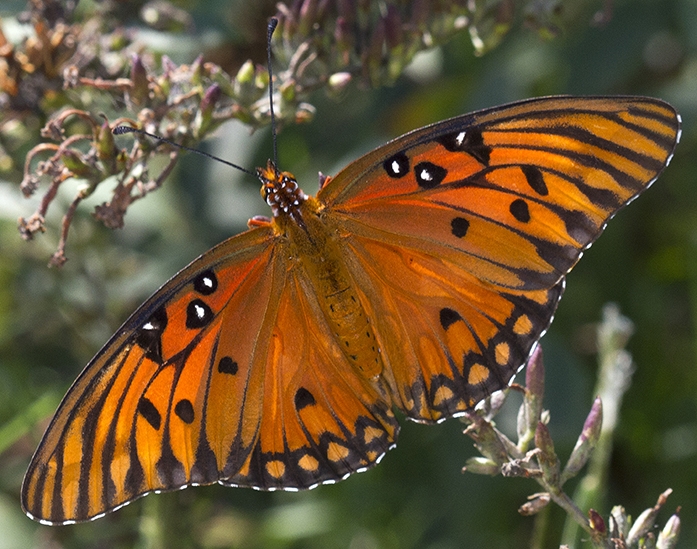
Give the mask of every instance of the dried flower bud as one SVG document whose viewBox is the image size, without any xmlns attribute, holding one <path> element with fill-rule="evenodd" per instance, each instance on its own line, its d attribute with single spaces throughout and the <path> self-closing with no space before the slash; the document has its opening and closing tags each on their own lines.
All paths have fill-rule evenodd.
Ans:
<svg viewBox="0 0 697 549">
<path fill-rule="evenodd" d="M 216 106 L 222 95 L 222 88 L 217 84 L 213 84 L 206 90 L 200 103 L 198 111 L 194 122 L 195 134 L 200 139 L 206 132 L 210 130 L 213 122 L 213 113 Z"/>
<path fill-rule="evenodd" d="M 610 515 L 611 529 L 610 533 L 612 537 L 626 539 L 630 526 L 630 521 L 627 516 L 625 509 L 621 506 L 614 506 L 611 511 Z"/>
<path fill-rule="evenodd" d="M 632 545 L 637 544 L 641 538 L 643 538 L 654 526 L 657 515 L 657 510 L 654 508 L 650 508 L 643 511 L 636 520 L 631 527 L 627 537 L 627 544 Z"/>
<path fill-rule="evenodd" d="M 28 198 L 34 194 L 38 188 L 40 181 L 39 177 L 33 173 L 26 173 L 20 185 L 20 189 L 23 195 Z"/>
<path fill-rule="evenodd" d="M 505 403 L 509 393 L 508 389 L 498 391 L 494 392 L 491 396 L 478 404 L 477 407 L 482 406 L 486 419 L 491 420 L 496 416 Z"/>
<path fill-rule="evenodd" d="M 75 176 L 81 178 L 87 178 L 94 174 L 94 168 L 85 162 L 82 155 L 76 151 L 71 149 L 66 149 L 61 152 L 60 158 L 63 165 Z"/>
<path fill-rule="evenodd" d="M 526 386 L 523 403 L 519 411 L 517 421 L 517 433 L 520 447 L 523 451 L 527 450 L 529 444 L 534 436 L 537 425 L 541 420 L 543 396 L 544 394 L 544 367 L 542 351 L 541 347 L 538 345 L 529 360 L 526 369 Z"/>
<path fill-rule="evenodd" d="M 551 502 L 551 498 L 549 493 L 542 493 L 534 494 L 528 497 L 528 501 L 519 508 L 518 512 L 524 516 L 531 516 L 536 514 L 546 507 Z"/>
<path fill-rule="evenodd" d="M 545 374 L 542 347 L 538 344 L 531 355 L 526 367 L 526 390 L 541 400 L 544 394 L 545 384 Z"/>
<path fill-rule="evenodd" d="M 541 421 L 537 426 L 535 433 L 535 445 L 540 450 L 537 459 L 545 481 L 552 486 L 557 486 L 559 479 L 559 470 L 560 466 L 559 461 L 555 452 L 554 445 L 548 429 Z"/>
<path fill-rule="evenodd" d="M 464 431 L 466 435 L 473 439 L 476 447 L 481 454 L 496 463 L 500 465 L 508 461 L 508 455 L 505 446 L 500 437 L 504 436 L 496 431 L 491 423 L 482 418 L 479 414 L 470 412 L 465 417 L 469 420 L 470 424 Z"/>
<path fill-rule="evenodd" d="M 115 173 L 113 169 L 113 161 L 118 152 L 114 141 L 114 137 L 108 122 L 109 121 L 105 119 L 97 131 L 96 144 L 97 156 L 109 169 L 110 173 Z"/>
<path fill-rule="evenodd" d="M 654 526 L 658 514 L 661 508 L 666 502 L 668 496 L 672 493 L 672 489 L 668 489 L 661 494 L 660 494 L 656 505 L 643 511 L 636 520 L 630 529 L 627 538 L 627 544 L 630 545 L 638 543 Z"/>
<path fill-rule="evenodd" d="M 592 531 L 600 535 L 604 535 L 608 532 L 604 521 L 602 517 L 598 512 L 593 509 L 589 509 L 588 514 L 590 527 Z"/>
<path fill-rule="evenodd" d="M 222 95 L 222 91 L 221 87 L 217 84 L 213 84 L 206 90 L 200 104 L 200 109 L 204 115 L 210 116 L 217 103 L 220 99 Z"/>
<path fill-rule="evenodd" d="M 131 72 L 130 70 L 131 87 L 129 95 L 133 104 L 138 106 L 143 105 L 147 98 L 149 93 L 149 85 L 147 72 L 140 56 L 134 53 L 131 58 Z"/>
</svg>

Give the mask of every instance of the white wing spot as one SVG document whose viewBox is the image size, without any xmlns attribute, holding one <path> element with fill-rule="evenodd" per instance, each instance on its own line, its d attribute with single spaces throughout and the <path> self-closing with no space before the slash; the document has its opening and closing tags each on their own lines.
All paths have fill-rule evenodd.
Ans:
<svg viewBox="0 0 697 549">
<path fill-rule="evenodd" d="M 398 161 L 394 160 L 391 165 L 392 169 L 394 174 L 399 174 L 401 173 L 400 168 Z"/>
<path fill-rule="evenodd" d="M 432 181 L 433 177 L 431 173 L 427 170 L 426 169 L 422 169 L 420 176 L 421 180 L 424 181 Z"/>
<path fill-rule="evenodd" d="M 203 319 L 205 316 L 205 309 L 201 306 L 197 304 L 194 304 L 195 313 L 198 318 L 199 319 Z"/>
<path fill-rule="evenodd" d="M 455 141 L 458 146 L 461 146 L 463 143 L 465 138 L 466 132 L 462 131 L 464 132 L 461 132 L 456 136 Z"/>
</svg>

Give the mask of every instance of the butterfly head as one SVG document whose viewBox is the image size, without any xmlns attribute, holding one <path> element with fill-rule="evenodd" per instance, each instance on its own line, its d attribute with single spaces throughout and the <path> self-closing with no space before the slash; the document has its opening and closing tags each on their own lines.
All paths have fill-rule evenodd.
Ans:
<svg viewBox="0 0 697 549">
<path fill-rule="evenodd" d="M 269 159 L 266 168 L 256 168 L 257 177 L 262 181 L 261 194 L 272 210 L 274 217 L 291 214 L 307 199 L 307 195 L 300 189 L 294 176 L 288 172 L 279 172 L 274 163 Z"/>
</svg>

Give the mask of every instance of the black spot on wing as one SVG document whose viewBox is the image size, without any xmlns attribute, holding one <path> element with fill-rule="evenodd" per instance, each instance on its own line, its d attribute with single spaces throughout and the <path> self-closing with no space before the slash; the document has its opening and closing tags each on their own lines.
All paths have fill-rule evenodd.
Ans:
<svg viewBox="0 0 697 549">
<path fill-rule="evenodd" d="M 416 179 L 419 186 L 425 189 L 431 189 L 436 187 L 443 181 L 447 174 L 448 170 L 430 162 L 421 162 L 414 167 L 414 170 Z"/>
<path fill-rule="evenodd" d="M 174 409 L 175 413 L 184 423 L 189 424 L 193 423 L 195 416 L 194 409 L 192 404 L 190 400 L 186 399 L 181 399 L 183 400 L 178 401 Z"/>
<path fill-rule="evenodd" d="M 530 216 L 529 209 L 527 204 L 524 200 L 519 198 L 514 200 L 511 204 L 509 209 L 511 213 L 515 219 L 522 223 L 526 223 L 530 221 Z"/>
<path fill-rule="evenodd" d="M 161 307 L 154 312 L 135 334 L 135 343 L 144 350 L 146 357 L 158 364 L 162 364 L 162 355 L 161 336 L 168 323 L 168 318 L 165 308 Z"/>
<path fill-rule="evenodd" d="M 473 127 L 466 130 L 456 131 L 439 137 L 437 141 L 450 152 L 463 152 L 469 154 L 482 164 L 487 167 L 490 161 L 491 147 L 487 146 L 484 142 L 480 128 Z"/>
<path fill-rule="evenodd" d="M 213 270 L 209 269 L 194 277 L 193 285 L 196 292 L 205 296 L 213 294 L 218 289 L 218 280 Z"/>
<path fill-rule="evenodd" d="M 218 372 L 225 374 L 233 375 L 237 374 L 238 370 L 238 363 L 228 356 L 223 356 L 218 363 Z"/>
<path fill-rule="evenodd" d="M 161 426 L 161 414 L 150 400 L 146 397 L 141 397 L 138 404 L 137 409 L 138 413 L 156 430 L 159 430 Z"/>
<path fill-rule="evenodd" d="M 394 155 L 383 162 L 383 167 L 389 176 L 397 179 L 403 177 L 409 173 L 409 166 L 410 164 L 409 159 L 403 151 Z"/>
<path fill-rule="evenodd" d="M 295 405 L 297 412 L 308 406 L 316 405 L 316 401 L 313 395 L 306 388 L 302 387 L 295 393 Z"/>
<path fill-rule="evenodd" d="M 186 312 L 186 327 L 189 329 L 195 329 L 202 328 L 212 321 L 214 314 L 208 305 L 200 299 L 194 299 L 188 304 Z"/>
<path fill-rule="evenodd" d="M 442 327 L 446 330 L 453 324 L 459 321 L 463 320 L 462 316 L 456 311 L 450 308 L 443 308 L 440 312 L 440 322 Z"/>
<path fill-rule="evenodd" d="M 544 180 L 544 176 L 540 169 L 535 166 L 529 165 L 522 165 L 521 169 L 530 187 L 539 195 L 544 196 L 548 195 L 548 189 Z"/>
<path fill-rule="evenodd" d="M 459 238 L 464 237 L 467 233 L 470 225 L 468 220 L 464 218 L 460 217 L 452 218 L 451 225 L 451 231 L 453 235 Z"/>
</svg>

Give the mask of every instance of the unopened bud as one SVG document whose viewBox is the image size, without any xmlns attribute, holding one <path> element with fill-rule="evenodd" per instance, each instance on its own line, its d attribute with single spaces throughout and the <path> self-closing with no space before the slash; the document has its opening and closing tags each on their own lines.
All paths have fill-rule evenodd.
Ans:
<svg viewBox="0 0 697 549">
<path fill-rule="evenodd" d="M 590 528 L 596 533 L 603 535 L 607 533 L 605 522 L 602 517 L 598 512 L 593 509 L 589 509 L 588 513 Z"/>
<path fill-rule="evenodd" d="M 597 444 L 600 437 L 602 426 L 602 402 L 600 398 L 596 397 L 584 424 L 583 430 L 579 437 L 568 461 L 563 471 L 561 480 L 562 484 L 567 480 L 574 477 L 587 462 Z"/>
<path fill-rule="evenodd" d="M 464 468 L 463 466 L 462 473 L 467 472 L 492 476 L 497 475 L 500 471 L 500 466 L 493 461 L 485 457 L 475 456 L 467 459 Z"/>
<path fill-rule="evenodd" d="M 680 509 L 678 509 L 669 519 L 664 527 L 659 534 L 656 546 L 659 549 L 674 549 L 677 543 L 679 537 L 681 524 L 679 513 Z"/>
<path fill-rule="evenodd" d="M 546 507 L 551 502 L 551 498 L 549 493 L 543 492 L 545 493 L 538 493 L 528 497 L 529 501 L 522 505 L 518 510 L 521 515 L 526 516 L 531 516 L 536 514 Z"/>
</svg>

